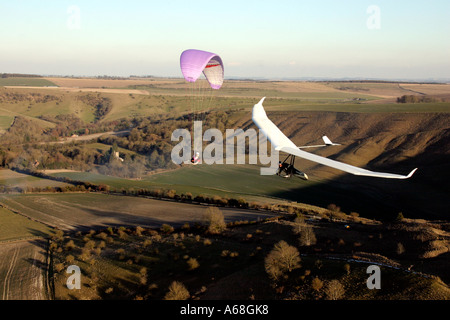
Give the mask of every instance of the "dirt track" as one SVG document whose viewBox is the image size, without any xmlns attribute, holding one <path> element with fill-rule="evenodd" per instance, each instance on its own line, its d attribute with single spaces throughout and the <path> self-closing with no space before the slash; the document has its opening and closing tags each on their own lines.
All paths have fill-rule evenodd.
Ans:
<svg viewBox="0 0 450 320">
<path fill-rule="evenodd" d="M 1 243 L 0 248 L 0 280 L 1 300 L 41 300 L 46 299 L 45 285 L 46 263 L 46 255 L 44 249 L 39 245 L 39 241 L 27 240 L 19 241 L 7 243 Z"/>
<path fill-rule="evenodd" d="M 128 134 L 131 130 L 125 130 L 121 131 L 117 131 L 117 132 L 113 131 L 91 134 L 79 136 L 69 137 L 64 139 L 64 140 L 53 142 L 48 142 L 48 144 L 61 144 L 68 143 L 76 141 L 87 141 L 96 139 L 104 135 L 111 135 L 120 136 Z"/>
</svg>

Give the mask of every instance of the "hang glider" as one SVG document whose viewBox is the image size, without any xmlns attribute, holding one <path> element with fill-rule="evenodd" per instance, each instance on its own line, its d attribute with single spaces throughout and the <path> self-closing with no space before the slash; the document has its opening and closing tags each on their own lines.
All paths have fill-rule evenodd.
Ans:
<svg viewBox="0 0 450 320">
<path fill-rule="evenodd" d="M 413 170 L 407 175 L 391 174 L 393 173 L 376 172 L 361 168 L 337 161 L 304 151 L 300 149 L 306 147 L 298 147 L 288 138 L 281 131 L 267 116 L 263 106 L 265 97 L 260 100 L 258 104 L 254 105 L 252 117 L 253 121 L 266 136 L 269 141 L 271 142 L 275 149 L 290 154 L 283 163 L 280 163 L 280 170 L 282 165 L 286 166 L 285 171 L 288 176 L 292 174 L 297 176 L 306 180 L 308 179 L 307 175 L 294 168 L 293 165 L 296 156 L 355 175 L 362 176 L 396 179 L 408 179 L 414 174 L 417 168 Z M 324 136 L 323 139 L 326 144 L 322 146 L 334 145 L 331 140 Z M 291 157 L 290 165 L 286 163 L 289 157 Z M 318 147 L 323 145 L 313 146 Z"/>
</svg>

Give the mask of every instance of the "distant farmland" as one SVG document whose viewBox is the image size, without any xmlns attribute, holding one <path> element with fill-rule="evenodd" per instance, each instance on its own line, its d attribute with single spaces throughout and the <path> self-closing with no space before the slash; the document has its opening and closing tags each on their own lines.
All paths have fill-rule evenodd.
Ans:
<svg viewBox="0 0 450 320">
<path fill-rule="evenodd" d="M 10 77 L 6 78 L 0 78 L 0 86 L 23 86 L 38 87 L 57 86 L 56 84 L 48 80 L 43 78 L 25 77 Z"/>
</svg>

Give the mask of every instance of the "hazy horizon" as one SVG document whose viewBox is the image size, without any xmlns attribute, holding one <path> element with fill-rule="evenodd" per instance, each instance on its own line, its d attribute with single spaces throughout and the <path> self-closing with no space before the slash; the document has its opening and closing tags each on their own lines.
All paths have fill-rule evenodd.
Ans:
<svg viewBox="0 0 450 320">
<path fill-rule="evenodd" d="M 217 6 L 205 1 L 170 1 L 165 2 L 145 1 L 113 2 L 84 1 L 49 1 L 44 5 L 31 1 L 16 1 L 0 4 L 0 21 L 3 44 L 0 62 L 0 73 L 19 73 L 68 76 L 110 76 L 151 75 L 157 77 L 180 77 L 179 56 L 183 50 L 194 48 L 215 52 L 223 58 L 226 78 L 273 79 L 340 79 L 415 80 L 450 80 L 450 21 L 448 17 L 450 1 L 366 1 L 348 0 L 341 2 L 325 0 L 312 3 L 305 1 L 228 1 Z"/>
</svg>

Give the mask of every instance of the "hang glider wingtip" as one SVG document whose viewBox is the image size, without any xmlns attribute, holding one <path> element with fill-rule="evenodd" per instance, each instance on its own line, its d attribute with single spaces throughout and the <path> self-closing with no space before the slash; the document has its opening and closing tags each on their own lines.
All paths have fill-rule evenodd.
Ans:
<svg viewBox="0 0 450 320">
<path fill-rule="evenodd" d="M 411 178 L 414 173 L 415 173 L 418 168 L 416 168 L 410 172 L 406 177 L 406 179 Z"/>
</svg>

